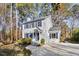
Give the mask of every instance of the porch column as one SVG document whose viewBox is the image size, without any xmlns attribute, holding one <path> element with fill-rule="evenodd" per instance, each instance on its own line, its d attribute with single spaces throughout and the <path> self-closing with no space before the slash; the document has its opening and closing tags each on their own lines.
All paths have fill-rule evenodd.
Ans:
<svg viewBox="0 0 79 59">
<path fill-rule="evenodd" d="M 34 37 L 34 32 L 33 34 L 33 39 Z"/>
</svg>

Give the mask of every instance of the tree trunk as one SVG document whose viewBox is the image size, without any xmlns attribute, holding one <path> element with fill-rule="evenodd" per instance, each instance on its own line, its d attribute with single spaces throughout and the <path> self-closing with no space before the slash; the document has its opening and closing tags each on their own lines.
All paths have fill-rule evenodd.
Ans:
<svg viewBox="0 0 79 59">
<path fill-rule="evenodd" d="M 11 26 L 11 39 L 10 41 L 12 44 L 13 40 L 12 29 L 13 25 L 12 18 L 12 2 L 11 4 L 11 10 L 10 14 Z"/>
<path fill-rule="evenodd" d="M 17 36 L 17 8 L 16 11 L 16 41 L 18 39 Z M 15 6 L 16 8 L 16 5 Z"/>
</svg>

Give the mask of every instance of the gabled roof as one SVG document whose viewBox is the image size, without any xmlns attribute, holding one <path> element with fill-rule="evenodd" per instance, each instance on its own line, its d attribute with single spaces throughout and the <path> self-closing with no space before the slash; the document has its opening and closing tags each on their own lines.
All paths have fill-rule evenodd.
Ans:
<svg viewBox="0 0 79 59">
<path fill-rule="evenodd" d="M 24 24 L 34 22 L 42 20 L 43 20 L 47 17 L 40 17 L 38 18 L 37 18 L 33 20 L 23 23 Z"/>
</svg>

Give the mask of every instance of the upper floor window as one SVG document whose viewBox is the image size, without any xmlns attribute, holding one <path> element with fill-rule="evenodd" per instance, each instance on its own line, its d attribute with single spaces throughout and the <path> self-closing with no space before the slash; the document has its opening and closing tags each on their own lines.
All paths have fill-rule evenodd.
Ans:
<svg viewBox="0 0 79 59">
<path fill-rule="evenodd" d="M 42 26 L 42 21 L 38 21 L 38 26 Z"/>
<path fill-rule="evenodd" d="M 31 28 L 32 26 L 32 24 L 30 23 L 26 24 L 24 26 L 25 30 L 27 28 Z"/>
<path fill-rule="evenodd" d="M 43 26 L 42 25 L 42 21 L 35 21 L 37 22 L 28 23 L 24 25 L 25 30 L 27 28 L 33 28 L 38 26 L 39 27 Z"/>
<path fill-rule="evenodd" d="M 34 22 L 34 27 L 38 26 L 37 25 L 37 22 Z"/>
<path fill-rule="evenodd" d="M 32 27 L 32 23 L 28 23 L 28 28 L 31 28 Z"/>
<path fill-rule="evenodd" d="M 32 28 L 34 28 L 34 21 L 32 24 Z"/>
<path fill-rule="evenodd" d="M 28 28 L 28 24 L 25 24 L 24 27 L 24 29 Z"/>
</svg>

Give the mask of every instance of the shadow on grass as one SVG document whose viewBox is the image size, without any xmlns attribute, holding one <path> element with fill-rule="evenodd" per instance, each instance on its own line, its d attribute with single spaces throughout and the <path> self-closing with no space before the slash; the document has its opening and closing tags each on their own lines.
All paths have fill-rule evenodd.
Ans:
<svg viewBox="0 0 79 59">
<path fill-rule="evenodd" d="M 22 51 L 16 51 L 13 49 L 0 49 L 0 56 L 30 56 L 31 55 L 31 51 L 27 49 L 23 49 Z"/>
</svg>

